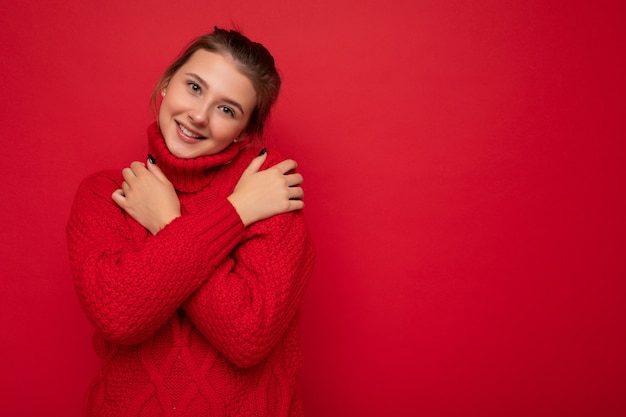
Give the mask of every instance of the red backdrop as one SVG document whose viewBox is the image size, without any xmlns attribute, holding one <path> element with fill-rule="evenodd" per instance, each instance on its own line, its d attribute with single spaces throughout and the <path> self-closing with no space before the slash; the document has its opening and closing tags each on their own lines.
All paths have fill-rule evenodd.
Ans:
<svg viewBox="0 0 626 417">
<path fill-rule="evenodd" d="M 436 0 L 287 2 L 279 0 L 230 2 L 83 0 L 33 2 L 4 0 L 0 6 L 0 142 L 2 238 L 0 242 L 0 394 L 3 416 L 78 416 L 85 388 L 97 367 L 90 343 L 91 328 L 78 306 L 71 282 L 65 246 L 64 226 L 78 181 L 95 170 L 118 167 L 145 156 L 145 128 L 152 118 L 147 99 L 162 70 L 187 41 L 213 27 L 237 22 L 249 36 L 266 44 L 276 57 L 284 78 L 284 89 L 271 124 L 268 141 L 300 162 L 306 185 L 307 216 L 319 251 L 316 271 L 303 304 L 304 371 L 302 386 L 307 416 L 626 416 L 626 293 L 624 168 L 625 14 L 620 2 L 473 1 Z"/>
</svg>

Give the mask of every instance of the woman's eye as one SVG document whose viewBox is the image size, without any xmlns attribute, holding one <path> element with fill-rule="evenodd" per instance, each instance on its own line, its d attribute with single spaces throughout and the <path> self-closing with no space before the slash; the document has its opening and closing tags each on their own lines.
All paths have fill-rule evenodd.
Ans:
<svg viewBox="0 0 626 417">
<path fill-rule="evenodd" d="M 201 88 L 197 83 L 193 82 L 189 82 L 187 83 L 189 87 L 192 92 L 197 93 L 201 92 Z"/>
<path fill-rule="evenodd" d="M 234 117 L 235 115 L 234 111 L 230 108 L 226 106 L 220 106 L 220 109 L 222 112 L 230 117 Z"/>
</svg>

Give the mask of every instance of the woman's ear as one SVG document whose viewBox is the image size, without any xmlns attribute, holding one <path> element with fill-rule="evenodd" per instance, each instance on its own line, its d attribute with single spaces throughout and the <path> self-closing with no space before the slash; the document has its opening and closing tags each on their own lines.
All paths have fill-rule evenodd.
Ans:
<svg viewBox="0 0 626 417">
<path fill-rule="evenodd" d="M 242 141 L 248 137 L 248 133 L 244 130 L 232 141 L 235 143 L 237 143 Z"/>
<path fill-rule="evenodd" d="M 169 86 L 170 79 L 166 79 L 161 81 L 160 89 L 162 97 L 165 97 L 167 90 L 168 84 Z"/>
</svg>

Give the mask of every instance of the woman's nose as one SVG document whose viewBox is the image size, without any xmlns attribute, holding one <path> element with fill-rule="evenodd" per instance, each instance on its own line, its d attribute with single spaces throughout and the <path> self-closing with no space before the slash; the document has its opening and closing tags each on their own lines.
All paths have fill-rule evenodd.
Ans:
<svg viewBox="0 0 626 417">
<path fill-rule="evenodd" d="M 204 104 L 200 104 L 193 108 L 189 113 L 189 117 L 190 121 L 199 126 L 204 126 L 208 124 L 209 120 L 209 106 Z"/>
</svg>

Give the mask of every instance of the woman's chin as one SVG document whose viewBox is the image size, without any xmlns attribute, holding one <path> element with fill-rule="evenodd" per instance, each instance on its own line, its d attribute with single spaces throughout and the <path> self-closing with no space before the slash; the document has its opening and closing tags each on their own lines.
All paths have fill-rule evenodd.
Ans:
<svg viewBox="0 0 626 417">
<path fill-rule="evenodd" d="M 188 159 L 195 158 L 202 156 L 213 155 L 217 154 L 228 148 L 229 145 L 234 142 L 230 141 L 225 144 L 209 139 L 207 139 L 193 143 L 187 143 L 176 137 L 173 138 L 165 138 L 165 143 L 170 153 L 178 158 Z"/>
<path fill-rule="evenodd" d="M 193 158 L 197 156 L 193 149 L 189 149 L 185 146 L 181 144 L 171 144 L 166 141 L 166 145 L 170 153 L 174 156 L 178 158 L 188 159 Z"/>
</svg>

